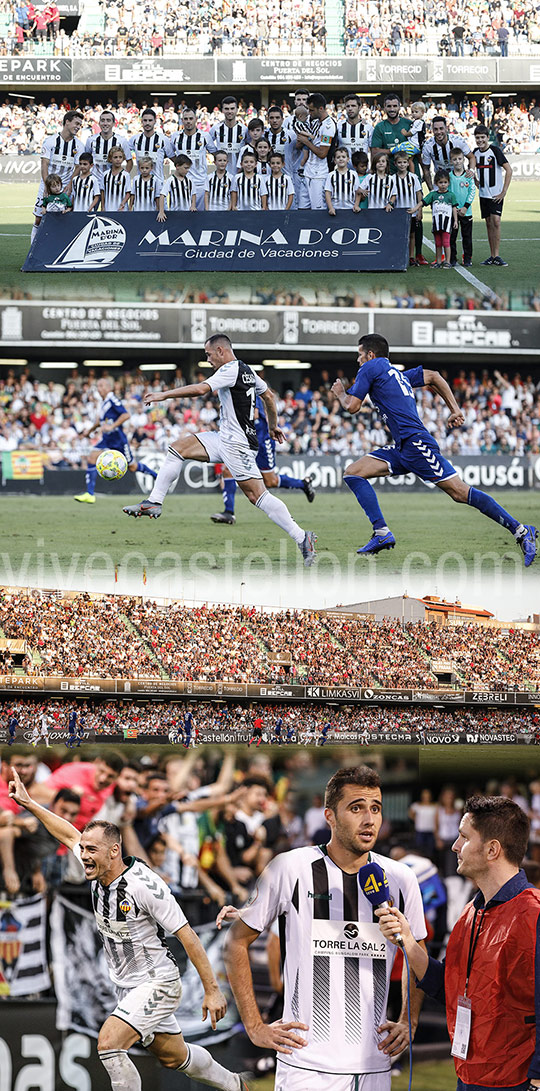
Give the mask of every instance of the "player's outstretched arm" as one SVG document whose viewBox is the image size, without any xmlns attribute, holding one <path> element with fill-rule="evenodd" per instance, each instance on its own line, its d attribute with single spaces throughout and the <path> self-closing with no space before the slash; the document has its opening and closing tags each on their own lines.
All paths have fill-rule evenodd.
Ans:
<svg viewBox="0 0 540 1091">
<path fill-rule="evenodd" d="M 147 405 L 156 402 L 163 401 L 168 399 L 196 397 L 204 395 L 212 391 L 210 386 L 206 381 L 198 384 L 194 384 L 166 391 L 147 392 L 144 397 L 144 403 Z"/>
<path fill-rule="evenodd" d="M 42 806 L 30 797 L 17 772 L 12 768 L 12 778 L 9 783 L 9 796 L 40 820 L 51 835 L 71 850 L 80 842 L 80 833 L 71 823 Z"/>
<path fill-rule="evenodd" d="M 212 1030 L 216 1029 L 217 1022 L 224 1017 L 227 1009 L 227 1002 L 219 987 L 205 951 L 198 937 L 188 923 L 176 932 L 177 937 L 181 942 L 188 957 L 196 969 L 204 988 L 204 997 L 202 1009 L 203 1022 L 210 1015 Z"/>
<path fill-rule="evenodd" d="M 279 442 L 283 442 L 285 438 L 284 434 L 277 426 L 277 407 L 273 393 L 268 388 L 261 396 L 265 405 L 267 416 L 270 435 Z"/>
<path fill-rule="evenodd" d="M 232 926 L 227 939 L 224 953 L 227 972 L 236 1003 L 247 1034 L 252 1042 L 259 1047 L 275 1050 L 280 1053 L 291 1054 L 294 1049 L 304 1047 L 307 1043 L 296 1031 L 308 1031 L 307 1025 L 299 1022 L 285 1022 L 278 1021 L 271 1024 L 264 1024 L 255 997 L 249 955 L 249 947 L 260 934 L 246 925 L 241 919 L 237 919 Z"/>
<path fill-rule="evenodd" d="M 464 416 L 448 383 L 439 372 L 424 368 L 424 385 L 435 389 L 450 410 L 450 416 L 447 421 L 448 428 L 458 427 L 464 424 Z"/>
</svg>

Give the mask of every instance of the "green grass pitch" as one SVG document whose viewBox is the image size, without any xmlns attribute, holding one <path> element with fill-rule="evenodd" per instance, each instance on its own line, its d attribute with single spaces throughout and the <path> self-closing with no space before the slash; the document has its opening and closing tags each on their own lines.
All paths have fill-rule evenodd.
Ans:
<svg viewBox="0 0 540 1091">
<path fill-rule="evenodd" d="M 127 301 L 140 298 L 144 290 L 174 288 L 187 282 L 193 288 L 212 292 L 230 286 L 230 273 L 107 273 L 21 274 L 20 270 L 30 245 L 30 232 L 33 221 L 32 211 L 37 187 L 29 183 L 4 183 L 2 187 L 2 211 L 0 215 L 0 235 L 2 246 L 2 269 L 0 273 L 0 290 L 21 289 L 36 298 L 78 298 L 86 300 L 114 291 L 116 299 Z M 526 180 L 514 180 L 506 199 L 503 216 L 501 253 L 509 263 L 509 268 L 482 267 L 481 261 L 489 255 L 485 227 L 481 220 L 477 200 L 474 207 L 475 223 L 473 233 L 474 254 L 472 272 L 480 281 L 498 294 L 518 294 L 537 287 L 540 282 L 540 201 L 536 187 Z M 457 271 L 422 268 L 411 268 L 407 273 L 383 274 L 332 274 L 331 287 L 335 294 L 387 289 L 408 290 L 420 293 L 428 289 L 438 293 L 448 290 L 481 299 L 482 293 L 467 283 Z M 314 289 L 328 292 L 329 273 L 297 273 L 235 274 L 235 288 L 245 284 L 246 288 L 301 292 Z M 431 241 L 431 225 L 427 214 L 424 219 L 425 238 Z M 434 256 L 426 244 L 424 248 L 426 257 Z"/>
<path fill-rule="evenodd" d="M 452 1062 L 447 1060 L 440 1062 L 419 1062 L 413 1065 L 413 1085 L 414 1091 L 454 1091 L 456 1084 L 455 1068 Z M 392 1091 L 407 1091 L 409 1075 L 407 1058 L 405 1060 L 403 1071 L 397 1076 L 392 1078 Z M 253 1086 L 253 1091 L 274 1091 L 274 1075 L 258 1080 L 250 1079 L 250 1086 Z"/>
<path fill-rule="evenodd" d="M 20 582 L 16 573 L 24 572 L 25 582 L 32 583 L 33 572 L 55 575 L 55 565 L 75 579 L 90 558 L 104 555 L 112 566 L 130 566 L 129 573 L 135 574 L 145 565 L 148 574 L 170 574 L 199 554 L 198 570 L 220 575 L 249 563 L 249 575 L 289 572 L 292 576 L 301 564 L 301 555 L 290 538 L 237 493 L 236 526 L 213 524 L 209 516 L 223 507 L 220 493 L 209 496 L 168 496 L 160 520 L 130 519 L 122 513 L 122 505 L 137 503 L 137 495 L 125 496 L 108 493 L 105 484 L 99 481 L 96 505 L 77 504 L 71 497 L 5 495 L 0 506 L 0 583 Z M 371 537 L 371 526 L 350 493 L 319 493 L 311 506 L 300 492 L 278 490 L 298 524 L 317 533 L 318 562 L 312 574 L 335 579 L 352 570 L 361 591 L 363 575 L 376 566 L 377 576 L 401 575 L 407 588 L 407 577 L 417 574 L 426 576 L 426 589 L 432 586 L 443 563 L 448 571 L 487 578 L 493 573 L 511 576 L 523 566 L 522 556 L 511 536 L 496 524 L 465 505 L 458 506 L 437 490 L 411 493 L 380 490 L 381 508 L 398 541 L 395 548 L 371 558 L 357 557 L 356 550 Z M 538 500 L 534 493 L 493 492 L 496 499 L 524 522 L 531 524 L 538 515 Z M 531 591 L 538 588 L 537 563 L 524 575 L 531 580 Z M 75 475 L 79 492 L 83 487 L 83 474 Z"/>
</svg>

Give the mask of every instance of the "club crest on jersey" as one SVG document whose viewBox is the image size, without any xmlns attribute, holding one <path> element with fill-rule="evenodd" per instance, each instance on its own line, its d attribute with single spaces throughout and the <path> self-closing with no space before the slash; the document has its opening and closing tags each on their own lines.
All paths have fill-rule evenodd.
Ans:
<svg viewBox="0 0 540 1091">
<path fill-rule="evenodd" d="M 126 914 L 130 911 L 132 907 L 130 903 L 127 899 L 125 899 L 119 904 L 119 908 L 122 913 Z"/>
</svg>

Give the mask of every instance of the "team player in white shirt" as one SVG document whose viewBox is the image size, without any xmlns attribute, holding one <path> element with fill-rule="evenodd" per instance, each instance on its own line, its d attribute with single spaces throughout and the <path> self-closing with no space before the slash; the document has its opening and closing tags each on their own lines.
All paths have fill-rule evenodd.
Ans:
<svg viewBox="0 0 540 1091">
<path fill-rule="evenodd" d="M 299 527 L 282 501 L 268 492 L 257 464 L 258 442 L 255 425 L 256 397 L 260 394 L 265 404 L 271 438 L 281 441 L 283 433 L 277 426 L 277 412 L 274 398 L 267 385 L 248 365 L 236 358 L 229 338 L 223 334 L 215 334 L 205 342 L 205 357 L 215 371 L 206 381 L 163 392 L 150 392 L 145 395 L 145 404 L 174 399 L 198 397 L 217 391 L 221 408 L 219 431 L 185 434 L 171 445 L 148 499 L 123 509 L 128 516 L 157 518 L 161 516 L 163 503 L 168 491 L 176 484 L 185 460 L 225 464 L 250 502 L 262 511 L 297 543 L 307 568 L 315 559 L 315 535 Z"/>
<path fill-rule="evenodd" d="M 33 242 L 44 211 L 42 201 L 46 194 L 45 181 L 50 174 L 55 174 L 59 176 L 62 182 L 62 188 L 66 189 L 73 176 L 81 154 L 85 151 L 85 145 L 76 137 L 83 124 L 83 115 L 75 109 L 65 112 L 62 128 L 59 133 L 46 137 L 41 150 L 41 180 L 34 210 L 35 219 L 31 234 L 31 241 Z"/>
<path fill-rule="evenodd" d="M 326 100 L 322 94 L 316 93 L 309 96 L 307 103 L 310 117 L 310 134 L 300 131 L 296 132 L 296 142 L 302 145 L 310 152 L 304 170 L 304 177 L 307 189 L 311 209 L 319 210 L 325 208 L 325 183 L 328 172 L 328 156 L 337 133 L 336 124 L 330 116 L 327 109 Z"/>
<path fill-rule="evenodd" d="M 204 207 L 204 198 L 208 173 L 207 166 L 208 134 L 197 129 L 197 120 L 195 111 L 190 107 L 186 107 L 182 113 L 182 129 L 173 133 L 170 139 L 171 146 L 175 156 L 182 154 L 188 156 L 191 161 L 190 178 L 196 196 L 196 207 L 201 211 Z"/>
<path fill-rule="evenodd" d="M 128 140 L 114 132 L 116 121 L 114 113 L 110 110 L 103 110 L 99 118 L 99 132 L 89 137 L 86 142 L 85 151 L 93 155 L 94 172 L 101 187 L 105 175 L 110 169 L 111 164 L 110 153 L 113 148 L 121 148 L 131 171 L 132 163 L 132 154 Z"/>
<path fill-rule="evenodd" d="M 278 1052 L 275 1087 L 280 1091 L 391 1091 L 391 1060 L 409 1044 L 406 977 L 402 987 L 402 1008 L 397 1022 L 387 1020 L 386 1009 L 395 951 L 390 943 L 379 947 L 380 932 L 373 908 L 359 885 L 358 872 L 365 863 L 377 862 L 387 874 L 392 904 L 410 907 L 404 911 L 416 939 L 423 945 L 426 933 L 421 895 L 416 877 L 406 865 L 373 852 L 382 822 L 382 798 L 378 774 L 366 766 L 338 770 L 327 784 L 324 815 L 332 833 L 328 845 L 294 849 L 276 856 L 263 872 L 252 895 L 240 913 L 227 907 L 220 911 L 217 922 L 236 917 L 226 944 L 226 966 L 236 1002 L 248 1035 L 255 1045 Z M 248 949 L 261 932 L 278 920 L 283 954 L 284 1006 L 283 1019 L 270 1025 L 264 1024 L 255 998 Z M 414 1034 L 420 1008 L 420 994 L 411 981 L 411 1022 Z"/>
<path fill-rule="evenodd" d="M 218 985 L 203 947 L 165 882 L 143 862 L 133 857 L 123 859 L 120 831 L 113 823 L 97 820 L 88 823 L 81 833 L 69 822 L 33 801 L 28 794 L 15 770 L 9 785 L 10 797 L 37 817 L 54 837 L 73 852 L 84 868 L 85 876 L 91 883 L 95 922 L 101 937 L 110 977 L 116 988 L 118 1004 L 101 1028 L 97 1044 L 98 1054 L 109 1076 L 112 1091 L 141 1091 L 141 1079 L 127 1052 L 137 1041 L 154 1054 L 164 1067 L 181 1072 L 192 1079 L 224 1091 L 248 1091 L 241 1075 L 229 1071 L 215 1061 L 207 1049 L 185 1043 L 175 1016 L 182 992 L 178 964 L 163 939 L 165 934 L 175 934 L 197 971 L 204 987 L 203 1020 L 209 1015 L 213 1030 L 226 1011 L 226 1001 Z"/>
</svg>

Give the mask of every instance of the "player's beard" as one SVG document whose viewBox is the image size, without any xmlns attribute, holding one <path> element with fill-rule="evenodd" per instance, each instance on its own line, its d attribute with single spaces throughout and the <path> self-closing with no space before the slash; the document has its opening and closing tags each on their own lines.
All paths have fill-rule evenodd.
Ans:
<svg viewBox="0 0 540 1091">
<path fill-rule="evenodd" d="M 375 844 L 378 830 L 371 833 L 366 832 L 366 837 L 361 837 L 358 831 L 354 834 L 351 834 L 347 827 L 336 818 L 335 833 L 337 839 L 345 850 L 358 857 L 369 853 L 373 848 Z"/>
</svg>

